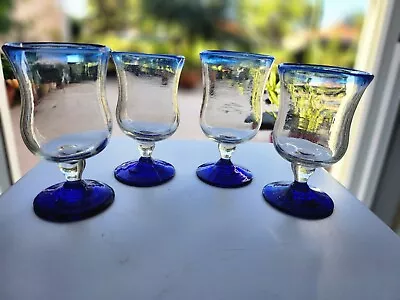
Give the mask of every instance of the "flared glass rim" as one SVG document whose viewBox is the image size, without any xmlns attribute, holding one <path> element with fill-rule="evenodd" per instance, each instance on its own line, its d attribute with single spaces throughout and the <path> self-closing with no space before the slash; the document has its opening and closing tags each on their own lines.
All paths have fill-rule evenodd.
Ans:
<svg viewBox="0 0 400 300">
<path fill-rule="evenodd" d="M 111 55 L 128 55 L 140 57 L 155 58 L 167 58 L 179 60 L 185 60 L 185 57 L 181 55 L 165 54 L 157 54 L 137 52 L 121 51 L 111 51 Z"/>
<path fill-rule="evenodd" d="M 93 51 L 110 52 L 111 50 L 107 46 L 99 44 L 78 43 L 66 42 L 13 42 L 9 43 L 4 43 L 3 47 L 14 50 L 24 50 L 22 51 L 31 50 L 41 50 L 62 51 L 70 50 L 79 51 Z"/>
<path fill-rule="evenodd" d="M 200 52 L 200 57 L 203 58 L 211 56 L 216 56 L 222 58 L 245 58 L 252 59 L 260 61 L 270 61 L 272 65 L 273 61 L 274 62 L 275 58 L 272 56 L 264 54 L 261 54 L 246 52 L 227 50 L 205 50 Z"/>
<path fill-rule="evenodd" d="M 309 71 L 318 73 L 322 73 L 342 75 L 349 75 L 357 77 L 373 78 L 375 76 L 368 72 L 354 69 L 350 68 L 336 66 L 328 65 L 309 64 L 295 63 L 282 63 L 278 65 L 278 71 Z"/>
</svg>

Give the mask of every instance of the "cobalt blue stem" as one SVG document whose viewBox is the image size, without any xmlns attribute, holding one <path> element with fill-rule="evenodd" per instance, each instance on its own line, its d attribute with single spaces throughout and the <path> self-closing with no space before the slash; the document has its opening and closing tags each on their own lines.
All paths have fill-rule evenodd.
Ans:
<svg viewBox="0 0 400 300">
<path fill-rule="evenodd" d="M 236 188 L 245 186 L 252 182 L 253 176 L 250 171 L 242 167 L 237 166 L 232 163 L 230 159 L 225 159 L 221 158 L 215 163 L 207 163 L 199 166 L 196 172 L 198 178 L 204 182 L 213 186 L 224 188 Z"/>
<path fill-rule="evenodd" d="M 334 204 L 331 198 L 326 193 L 310 188 L 306 182 L 299 182 L 296 181 L 292 182 L 276 182 L 266 185 L 263 190 L 263 196 L 268 203 L 280 211 L 292 216 L 307 219 L 322 219 L 332 215 L 334 208 Z"/>
<path fill-rule="evenodd" d="M 33 205 L 34 211 L 39 217 L 48 221 L 57 222 L 69 222 L 82 220 L 95 215 L 103 211 L 113 203 L 115 196 L 113 189 L 109 186 L 103 183 L 93 180 L 78 180 L 76 181 L 68 181 L 56 184 L 44 190 L 38 194 L 34 200 Z"/>
<path fill-rule="evenodd" d="M 115 178 L 122 183 L 132 186 L 141 187 L 150 187 L 160 185 L 167 182 L 173 178 L 175 174 L 175 169 L 171 164 L 161 160 L 157 160 L 150 157 L 146 157 L 142 156 L 136 161 L 129 161 L 122 164 L 115 169 L 114 174 Z"/>
</svg>

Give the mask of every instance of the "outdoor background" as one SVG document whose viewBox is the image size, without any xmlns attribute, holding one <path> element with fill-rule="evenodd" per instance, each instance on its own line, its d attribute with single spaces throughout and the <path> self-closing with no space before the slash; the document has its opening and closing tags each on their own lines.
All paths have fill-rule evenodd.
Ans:
<svg viewBox="0 0 400 300">
<path fill-rule="evenodd" d="M 227 49 L 269 54 L 276 57 L 276 62 L 297 62 L 334 65 L 352 67 L 355 61 L 357 47 L 368 0 L 187 0 L 13 0 L 0 0 L 0 42 L 19 41 L 65 41 L 98 43 L 105 44 L 114 50 L 154 53 L 167 53 L 184 55 L 187 59 L 182 73 L 179 95 L 179 103 L 181 115 L 181 124 L 173 139 L 206 139 L 199 126 L 198 120 L 202 96 L 199 52 L 206 49 Z M 20 110 L 18 84 L 12 80 L 15 76 L 3 58 L 3 65 L 19 160 L 22 176 L 39 161 L 26 148 L 19 135 L 19 116 Z M 112 63 L 110 64 L 107 88 L 108 103 L 114 115 L 117 98 L 117 83 Z M 274 70 L 266 88 L 265 98 L 266 110 L 276 110 L 270 102 L 276 103 L 277 94 L 276 85 L 278 80 Z M 268 142 L 270 131 L 262 129 L 254 141 Z M 123 135 L 114 121 L 114 135 Z M 266 129 L 270 128 L 270 118 L 265 114 Z"/>
</svg>

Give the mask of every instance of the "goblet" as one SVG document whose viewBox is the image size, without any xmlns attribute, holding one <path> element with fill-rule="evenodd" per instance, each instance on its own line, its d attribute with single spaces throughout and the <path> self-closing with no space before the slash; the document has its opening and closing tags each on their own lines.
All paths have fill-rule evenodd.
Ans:
<svg viewBox="0 0 400 300">
<path fill-rule="evenodd" d="M 232 164 L 231 157 L 237 145 L 253 138 L 257 133 L 260 127 L 262 118 L 262 98 L 269 72 L 274 59 L 272 56 L 230 51 L 205 51 L 200 53 L 202 67 L 203 89 L 203 101 L 200 116 L 200 124 L 203 131 L 208 138 L 217 142 L 220 154 L 220 158 L 217 162 L 201 164 L 196 171 L 197 176 L 204 182 L 211 185 L 224 188 L 233 188 L 245 186 L 250 183 L 253 177 L 248 169 Z"/>
<path fill-rule="evenodd" d="M 105 148 L 111 135 L 112 126 L 109 109 L 105 97 L 105 80 L 108 60 L 110 51 L 106 46 L 98 45 L 63 43 L 7 43 L 2 48 L 12 65 L 16 76 L 19 82 L 22 101 L 20 127 L 22 137 L 29 150 L 47 160 L 58 163 L 61 172 L 65 175 L 66 181 L 52 186 L 39 193 L 34 200 L 33 205 L 34 211 L 39 217 L 49 221 L 64 222 L 81 220 L 99 213 L 111 205 L 114 200 L 114 190 L 106 184 L 93 180 L 82 180 L 82 173 L 85 167 L 85 159 L 97 154 Z"/>
<path fill-rule="evenodd" d="M 175 132 L 179 124 L 179 113 L 177 99 L 177 94 L 179 79 L 184 63 L 184 57 L 180 56 L 153 54 L 118 52 L 111 52 L 116 67 L 119 85 L 119 94 L 116 115 L 118 124 L 125 134 L 139 142 L 140 160 L 124 162 L 114 170 L 114 175 L 117 180 L 128 185 L 142 187 L 156 186 L 165 183 L 174 177 L 175 169 L 171 164 L 161 160 L 151 158 L 156 142 L 166 139 Z"/>
<path fill-rule="evenodd" d="M 274 126 L 273 135 L 273 143 L 278 153 L 284 158 L 290 162 L 294 175 L 294 182 L 274 182 L 264 187 L 263 194 L 266 201 L 279 210 L 293 216 L 308 219 L 321 219 L 332 215 L 334 204 L 331 198 L 325 193 L 308 185 L 307 181 L 317 167 L 325 167 L 337 162 L 342 158 L 348 148 L 350 126 L 356 108 L 366 88 L 373 79 L 373 75 L 366 72 L 331 66 L 294 64 L 286 63 L 278 66 L 279 75 L 281 83 L 280 106 L 278 116 Z"/>
</svg>

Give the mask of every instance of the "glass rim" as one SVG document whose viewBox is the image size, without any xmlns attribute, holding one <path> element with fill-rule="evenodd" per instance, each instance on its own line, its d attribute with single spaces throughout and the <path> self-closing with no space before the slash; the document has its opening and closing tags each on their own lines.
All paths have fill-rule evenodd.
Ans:
<svg viewBox="0 0 400 300">
<path fill-rule="evenodd" d="M 336 66 L 328 65 L 311 64 L 295 63 L 282 63 L 278 65 L 278 70 L 282 70 L 287 71 L 287 70 L 304 71 L 311 71 L 319 73 L 335 74 L 342 75 L 344 74 L 358 77 L 360 76 L 365 77 L 369 77 L 373 78 L 374 76 L 373 74 L 368 72 L 354 69 L 350 68 Z"/>
<path fill-rule="evenodd" d="M 11 43 L 6 43 L 2 46 L 14 50 L 40 50 L 38 49 L 57 51 L 75 50 L 82 51 L 99 51 L 110 52 L 111 50 L 110 48 L 104 45 L 99 44 L 85 43 L 63 42 L 9 42 Z"/>
<path fill-rule="evenodd" d="M 111 51 L 111 55 L 115 54 L 120 55 L 124 54 L 129 55 L 141 57 L 145 57 L 162 58 L 169 58 L 174 59 L 185 60 L 185 57 L 181 55 L 165 54 L 157 54 L 137 52 L 121 51 Z"/>
<path fill-rule="evenodd" d="M 205 50 L 200 52 L 200 57 L 201 57 L 205 55 L 212 55 L 219 56 L 222 58 L 245 58 L 254 59 L 262 61 L 269 60 L 273 62 L 275 59 L 273 56 L 265 54 L 261 54 L 248 52 L 235 51 L 229 50 Z"/>
</svg>

